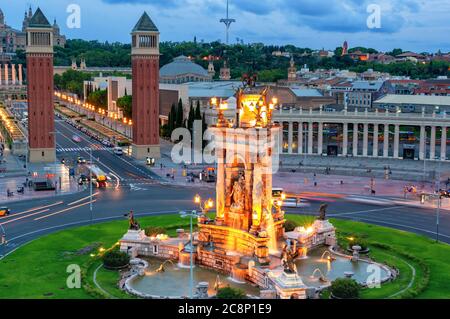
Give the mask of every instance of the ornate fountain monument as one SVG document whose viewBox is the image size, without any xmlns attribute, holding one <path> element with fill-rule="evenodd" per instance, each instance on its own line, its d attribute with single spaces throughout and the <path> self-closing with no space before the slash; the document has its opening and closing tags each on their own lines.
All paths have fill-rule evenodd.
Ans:
<svg viewBox="0 0 450 319">
<path fill-rule="evenodd" d="M 211 103 L 218 108 L 218 124 L 209 129 L 213 131 L 217 161 L 216 209 L 216 220 L 211 220 L 202 215 L 198 219 L 198 233 L 194 234 L 192 247 L 188 237 L 170 238 L 147 237 L 136 229 L 136 221 L 130 219 L 130 230 L 120 242 L 122 251 L 126 251 L 134 256 L 155 257 L 177 261 L 180 267 L 189 267 L 191 253 L 196 264 L 230 277 L 234 282 L 241 283 L 249 282 L 261 288 L 261 297 L 293 298 L 307 298 L 311 289 L 305 285 L 297 272 L 296 261 L 300 257 L 305 257 L 309 249 L 322 245 L 334 246 L 336 244 L 335 229 L 326 218 L 326 206 L 321 207 L 320 216 L 309 228 L 298 227 L 293 232 L 284 233 L 284 213 L 279 205 L 275 205 L 272 196 L 272 177 L 274 165 L 278 165 L 278 159 L 273 159 L 278 154 L 280 137 L 280 126 L 272 124 L 272 112 L 277 103 L 276 98 L 269 99 L 267 89 L 257 89 L 254 84 L 254 77 L 246 79 L 246 85 L 237 92 L 237 107 L 235 120 L 229 123 L 222 114 L 227 106 L 214 98 Z M 163 264 L 157 270 L 165 269 Z"/>
</svg>

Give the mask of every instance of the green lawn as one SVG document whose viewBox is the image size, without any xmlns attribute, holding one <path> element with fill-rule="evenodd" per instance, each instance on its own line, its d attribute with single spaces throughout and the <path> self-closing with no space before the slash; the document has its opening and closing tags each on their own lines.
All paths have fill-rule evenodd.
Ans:
<svg viewBox="0 0 450 319">
<path fill-rule="evenodd" d="M 0 298 L 91 298 L 102 295 L 93 283 L 93 273 L 101 263 L 97 257 L 91 257 L 91 253 L 97 255 L 100 247 L 109 248 L 125 233 L 128 223 L 124 220 L 97 225 L 81 227 L 55 233 L 36 240 L 22 247 L 0 262 Z M 371 257 L 380 262 L 385 262 L 398 268 L 401 274 L 395 282 L 383 285 L 381 289 L 367 289 L 362 292 L 362 298 L 386 298 L 407 287 L 413 277 L 409 264 L 416 270 L 416 276 L 409 291 L 422 290 L 417 298 L 450 298 L 450 245 L 438 244 L 428 238 L 388 228 L 342 220 L 332 220 L 338 230 L 341 242 L 345 244 L 346 237 L 355 235 L 364 237 L 371 249 Z M 167 228 L 170 235 L 174 235 L 177 228 L 188 228 L 188 221 L 181 219 L 176 215 L 143 218 L 139 220 L 142 226 L 159 226 Z M 130 297 L 117 289 L 118 273 L 100 268 L 97 273 L 97 281 L 108 294 L 118 298 Z M 83 270 L 83 289 L 70 289 L 66 287 L 67 267 L 72 264 L 78 264 Z M 303 224 L 312 223 L 312 218 L 301 216 L 288 216 L 288 218 Z M 419 285 L 424 285 L 424 269 L 430 269 L 430 279 L 421 290 Z M 410 255 L 415 256 L 412 260 Z"/>
</svg>

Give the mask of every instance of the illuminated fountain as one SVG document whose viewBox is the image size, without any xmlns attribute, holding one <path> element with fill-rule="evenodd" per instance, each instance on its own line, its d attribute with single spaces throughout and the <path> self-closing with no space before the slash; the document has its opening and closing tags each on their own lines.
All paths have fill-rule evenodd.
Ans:
<svg viewBox="0 0 450 319">
<path fill-rule="evenodd" d="M 185 282 L 194 280 L 201 292 L 196 296 L 214 295 L 220 287 L 231 285 L 243 289 L 249 294 L 253 294 L 256 288 L 264 298 L 306 298 L 314 296 L 316 290 L 330 284 L 329 280 L 344 276 L 344 271 L 353 272 L 359 280 L 364 281 L 365 270 L 358 269 L 360 264 L 351 262 L 346 256 L 335 257 L 327 248 L 317 256 L 317 250 L 336 245 L 335 228 L 326 218 L 326 205 L 321 206 L 319 219 L 306 227 L 297 227 L 294 231 L 285 232 L 284 226 L 285 220 L 282 205 L 283 195 L 280 201 L 272 200 L 272 175 L 279 159 L 280 126 L 272 123 L 272 113 L 278 102 L 276 98 L 269 97 L 268 89 L 259 89 L 254 86 L 254 78 L 249 78 L 244 88 L 238 90 L 235 121 L 228 121 L 224 115 L 227 105 L 215 97 L 210 103 L 218 109 L 218 124 L 210 128 L 214 136 L 217 167 L 216 201 L 208 200 L 203 203 L 199 195 L 193 201 L 200 206 L 201 213 L 196 213 L 198 232 L 189 238 L 180 233 L 179 238 L 169 238 L 165 236 L 146 237 L 141 230 L 131 229 L 121 241 L 121 249 L 134 257 L 138 255 L 148 258 L 170 259 L 173 263 L 154 262 L 161 270 L 143 278 L 130 278 L 126 280 L 125 290 L 143 297 L 155 297 L 156 291 L 162 296 L 187 296 Z M 216 217 L 211 221 L 206 214 L 216 204 Z M 191 256 L 194 264 L 199 265 L 189 273 Z M 327 269 L 319 269 L 327 261 Z M 224 275 L 221 280 L 217 273 Z"/>
</svg>

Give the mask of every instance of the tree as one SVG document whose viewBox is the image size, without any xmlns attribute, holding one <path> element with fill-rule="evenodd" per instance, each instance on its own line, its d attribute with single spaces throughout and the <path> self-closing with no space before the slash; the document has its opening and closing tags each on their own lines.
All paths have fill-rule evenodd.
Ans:
<svg viewBox="0 0 450 319">
<path fill-rule="evenodd" d="M 180 97 L 176 111 L 176 117 L 175 128 L 178 128 L 183 126 L 184 112 L 183 108 L 183 104 L 181 99 Z"/>
<path fill-rule="evenodd" d="M 240 289 L 233 288 L 229 286 L 221 288 L 219 288 L 216 297 L 219 299 L 246 299 L 246 295 L 244 291 Z"/>
<path fill-rule="evenodd" d="M 347 278 L 337 278 L 332 284 L 330 289 L 333 296 L 343 299 L 355 299 L 359 297 L 360 288 L 361 288 L 359 284 L 353 279 Z"/>
<path fill-rule="evenodd" d="M 197 105 L 195 110 L 194 119 L 196 120 L 200 120 L 202 119 L 201 112 L 200 103 L 201 102 L 197 101 Z"/>
<path fill-rule="evenodd" d="M 116 103 L 118 107 L 122 109 L 123 113 L 124 116 L 130 118 L 132 117 L 132 96 L 126 95 L 122 97 L 118 99 L 117 99 Z"/>
<path fill-rule="evenodd" d="M 187 123 L 187 127 L 191 132 L 192 134 L 193 125 L 195 118 L 195 112 L 192 104 L 191 102 Z"/>
<path fill-rule="evenodd" d="M 95 91 L 90 94 L 87 99 L 87 102 L 94 105 L 98 107 L 106 108 L 108 107 L 108 103 L 107 90 L 97 90 L 99 91 Z"/>
</svg>

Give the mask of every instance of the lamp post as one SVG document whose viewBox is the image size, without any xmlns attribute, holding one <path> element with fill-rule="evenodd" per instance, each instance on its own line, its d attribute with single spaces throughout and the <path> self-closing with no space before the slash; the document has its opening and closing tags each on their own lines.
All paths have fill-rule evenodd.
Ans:
<svg viewBox="0 0 450 319">
<path fill-rule="evenodd" d="M 3 226 L 2 225 L 1 223 L 0 225 L 2 232 L 0 235 L 0 246 L 4 246 L 5 248 L 5 253 L 6 251 L 6 247 L 7 243 L 6 236 L 6 232 Z M 5 255 L 0 255 L 0 257 L 2 257 Z"/>
<path fill-rule="evenodd" d="M 198 218 L 199 216 L 197 212 L 198 211 L 193 210 L 191 213 L 181 212 L 180 213 L 181 218 L 184 218 L 189 217 L 190 219 L 190 280 L 189 284 L 190 294 L 190 298 L 193 299 L 193 280 L 194 282 L 193 275 L 193 266 L 194 268 L 193 261 L 193 217 Z"/>
</svg>

